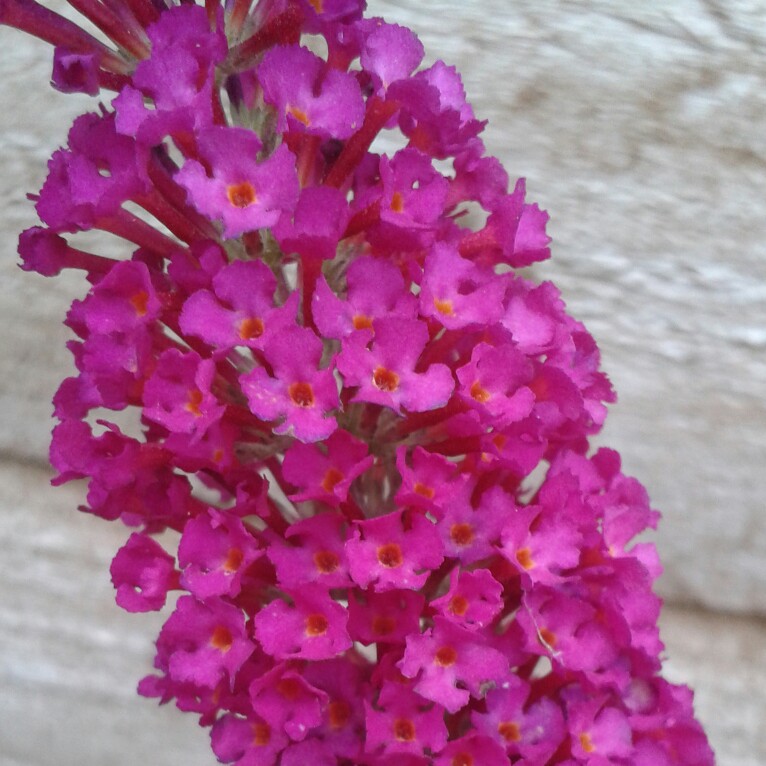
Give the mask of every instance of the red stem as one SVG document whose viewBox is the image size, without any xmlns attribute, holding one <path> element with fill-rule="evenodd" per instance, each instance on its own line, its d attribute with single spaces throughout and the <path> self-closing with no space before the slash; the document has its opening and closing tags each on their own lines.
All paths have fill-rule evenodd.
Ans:
<svg viewBox="0 0 766 766">
<path fill-rule="evenodd" d="M 211 97 L 214 124 L 223 126 L 227 126 L 227 121 L 220 96 L 220 91 L 215 82 L 213 82 Z"/>
<path fill-rule="evenodd" d="M 217 11 L 220 6 L 218 0 L 205 0 L 204 3 L 209 23 L 212 29 L 216 23 Z"/>
<path fill-rule="evenodd" d="M 235 37 L 239 37 L 252 4 L 252 0 L 234 0 L 234 2 L 230 17 L 230 29 Z"/>
<path fill-rule="evenodd" d="M 151 225 L 125 210 L 120 209 L 115 215 L 109 218 L 99 220 L 97 226 L 102 229 L 125 239 L 137 245 L 148 249 L 166 257 L 184 247 L 179 243 L 158 231 Z"/>
<path fill-rule="evenodd" d="M 223 71 L 230 74 L 246 70 L 254 66 L 257 56 L 268 48 L 275 45 L 296 43 L 300 40 L 301 27 L 303 19 L 302 13 L 297 6 L 291 5 L 288 9 L 268 21 L 249 38 L 231 49 L 227 60 L 223 66 Z"/>
<path fill-rule="evenodd" d="M 324 184 L 332 187 L 340 188 L 366 154 L 373 141 L 383 127 L 399 108 L 398 102 L 390 101 L 385 101 L 376 96 L 368 101 L 367 112 L 362 127 L 353 135 L 349 138 L 340 154 L 326 176 Z"/>
<path fill-rule="evenodd" d="M 153 185 L 162 196 L 169 201 L 171 205 L 183 213 L 206 238 L 217 239 L 218 233 L 212 223 L 188 204 L 186 191 L 173 180 L 172 175 L 175 165 L 168 159 L 169 165 L 164 165 L 161 157 L 154 153 L 148 167 L 149 177 Z"/>
<path fill-rule="evenodd" d="M 66 0 L 70 5 L 81 14 L 87 18 L 117 44 L 140 60 L 149 56 L 149 47 L 145 39 L 136 36 L 125 18 L 121 19 L 109 9 L 96 0 Z"/>
<path fill-rule="evenodd" d="M 302 289 L 302 305 L 304 325 L 308 327 L 315 327 L 311 310 L 311 304 L 317 281 L 321 273 L 322 260 L 318 257 L 302 255 L 300 263 L 300 274 Z"/>
<path fill-rule="evenodd" d="M 98 74 L 99 86 L 102 89 L 117 92 L 121 91 L 123 87 L 130 84 L 130 78 L 126 75 L 118 74 L 101 69 Z"/>
<path fill-rule="evenodd" d="M 101 54 L 100 63 L 111 72 L 128 75 L 130 68 L 126 61 L 98 40 L 67 19 L 32 0 L 0 0 L 0 24 L 11 26 L 56 46 L 63 46 L 76 53 L 90 53 Z"/>
<path fill-rule="evenodd" d="M 306 134 L 301 137 L 300 145 L 297 156 L 297 170 L 301 187 L 304 188 L 310 185 L 314 185 L 314 173 L 317 153 L 321 144 L 321 137 Z"/>
<path fill-rule="evenodd" d="M 182 241 L 190 244 L 207 238 L 184 214 L 180 212 L 155 190 L 153 190 L 147 194 L 134 198 L 134 201 L 170 230 L 172 234 Z"/>
<path fill-rule="evenodd" d="M 486 227 L 477 232 L 472 232 L 463 237 L 458 247 L 460 255 L 467 258 L 474 256 L 486 249 L 490 249 L 497 246 L 497 243 L 494 231 Z"/>
<path fill-rule="evenodd" d="M 121 0 L 130 11 L 141 26 L 145 28 L 159 19 L 160 13 L 150 0 Z M 110 4 L 114 5 L 113 0 L 110 0 Z"/>
<path fill-rule="evenodd" d="M 355 236 L 360 233 L 366 230 L 371 226 L 378 222 L 380 215 L 380 200 L 377 200 L 365 208 L 355 213 L 349 222 L 346 229 L 341 238 L 344 239 Z"/>
</svg>

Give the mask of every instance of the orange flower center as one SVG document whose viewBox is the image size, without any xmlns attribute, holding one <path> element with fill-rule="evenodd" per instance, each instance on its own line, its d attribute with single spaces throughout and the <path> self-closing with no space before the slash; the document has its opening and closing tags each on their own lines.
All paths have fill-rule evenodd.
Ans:
<svg viewBox="0 0 766 766">
<path fill-rule="evenodd" d="M 397 390 L 400 378 L 396 373 L 383 367 L 377 367 L 373 374 L 373 384 L 380 390 L 386 392 L 393 392 Z"/>
<path fill-rule="evenodd" d="M 334 467 L 330 467 L 327 471 L 321 484 L 323 490 L 328 493 L 332 493 L 336 485 L 344 479 L 344 475 L 341 471 Z"/>
<path fill-rule="evenodd" d="M 240 183 L 227 186 L 227 197 L 232 205 L 239 208 L 245 208 L 253 204 L 257 201 L 257 195 L 254 187 L 250 182 L 246 181 Z"/>
<path fill-rule="evenodd" d="M 227 557 L 223 563 L 222 568 L 225 572 L 230 573 L 237 571 L 241 565 L 244 558 L 243 552 L 237 548 L 231 548 L 228 552 Z"/>
<path fill-rule="evenodd" d="M 355 330 L 367 329 L 371 329 L 373 325 L 372 319 L 365 315 L 358 314 L 353 317 L 353 326 Z"/>
<path fill-rule="evenodd" d="M 459 617 L 465 615 L 469 606 L 469 602 L 463 595 L 456 595 L 449 601 L 449 611 Z"/>
<path fill-rule="evenodd" d="M 242 340 L 250 340 L 260 338 L 264 331 L 264 322 L 259 318 L 246 318 L 239 323 L 239 335 Z"/>
<path fill-rule="evenodd" d="M 129 301 L 136 312 L 137 316 L 142 317 L 147 313 L 149 296 L 147 292 L 142 290 L 132 296 Z"/>
<path fill-rule="evenodd" d="M 587 753 L 591 753 L 596 749 L 588 733 L 583 733 L 579 735 L 580 744 L 583 750 Z"/>
<path fill-rule="evenodd" d="M 534 566 L 534 562 L 532 558 L 530 549 L 527 547 L 520 549 L 516 552 L 516 559 L 522 568 L 526 570 L 531 570 Z"/>
<path fill-rule="evenodd" d="M 346 725 L 351 716 L 351 709 L 348 703 L 342 700 L 333 700 L 328 706 L 328 715 L 330 724 L 333 729 L 339 729 Z"/>
<path fill-rule="evenodd" d="M 486 403 L 491 397 L 490 392 L 483 388 L 479 381 L 475 381 L 471 386 L 470 393 L 471 397 L 480 403 Z"/>
<path fill-rule="evenodd" d="M 452 315 L 454 313 L 454 309 L 453 304 L 451 300 L 443 300 L 435 298 L 434 301 L 434 305 L 437 311 L 443 315 L 448 316 Z"/>
<path fill-rule="evenodd" d="M 265 746 L 270 742 L 271 736 L 271 730 L 267 723 L 256 723 L 252 725 L 253 737 L 253 743 L 257 746 Z"/>
<path fill-rule="evenodd" d="M 385 567 L 391 569 L 399 567 L 403 562 L 403 557 L 401 547 L 395 543 L 389 543 L 381 546 L 377 549 L 377 557 L 380 564 Z"/>
<path fill-rule="evenodd" d="M 428 499 L 432 499 L 435 494 L 435 490 L 431 487 L 419 482 L 414 485 L 414 492 Z"/>
<path fill-rule="evenodd" d="M 327 550 L 323 550 L 315 553 L 313 557 L 314 564 L 319 572 L 323 574 L 329 574 L 335 572 L 338 568 L 340 563 L 339 558 L 334 552 Z"/>
<path fill-rule="evenodd" d="M 215 648 L 225 653 L 231 648 L 233 641 L 233 637 L 230 631 L 224 626 L 219 625 L 215 627 L 210 639 L 210 644 Z"/>
<path fill-rule="evenodd" d="M 450 667 L 457 661 L 457 651 L 451 646 L 443 646 L 436 651 L 434 658 L 434 662 L 441 667 Z"/>
<path fill-rule="evenodd" d="M 298 107 L 292 106 L 288 106 L 287 112 L 294 117 L 294 118 L 305 126 L 309 126 L 310 122 L 308 117 L 306 113 Z"/>
<path fill-rule="evenodd" d="M 465 752 L 461 752 L 456 754 L 453 758 L 451 762 L 451 766 L 473 766 L 473 757 L 469 754 Z"/>
<path fill-rule="evenodd" d="M 548 629 L 544 627 L 539 629 L 539 635 L 541 639 L 547 646 L 551 648 L 555 647 L 557 639 L 555 633 Z"/>
<path fill-rule="evenodd" d="M 295 405 L 304 408 L 309 408 L 314 406 L 314 396 L 312 386 L 306 382 L 297 382 L 292 384 L 288 388 L 288 392 L 289 396 Z"/>
<path fill-rule="evenodd" d="M 461 547 L 469 545 L 474 540 L 474 534 L 472 526 L 468 523 L 465 522 L 453 524 L 450 530 L 450 538 L 454 544 Z"/>
<path fill-rule="evenodd" d="M 184 408 L 196 417 L 200 417 L 202 413 L 200 406 L 203 400 L 203 393 L 197 389 L 191 389 L 188 393 L 188 400 Z"/>
<path fill-rule="evenodd" d="M 329 626 L 328 622 L 324 615 L 320 614 L 311 614 L 306 619 L 306 626 L 305 631 L 308 636 L 315 637 L 323 635 L 326 633 Z"/>
<path fill-rule="evenodd" d="M 404 199 L 401 193 L 397 191 L 392 195 L 391 206 L 390 206 L 392 211 L 397 213 L 401 213 L 404 208 Z"/>
<path fill-rule="evenodd" d="M 416 730 L 412 721 L 408 719 L 395 719 L 393 726 L 393 732 L 396 739 L 402 742 L 410 742 L 414 740 L 416 736 Z"/>
<path fill-rule="evenodd" d="M 521 738 L 521 732 L 519 724 L 513 721 L 503 721 L 498 724 L 498 733 L 508 742 L 518 742 Z"/>
</svg>

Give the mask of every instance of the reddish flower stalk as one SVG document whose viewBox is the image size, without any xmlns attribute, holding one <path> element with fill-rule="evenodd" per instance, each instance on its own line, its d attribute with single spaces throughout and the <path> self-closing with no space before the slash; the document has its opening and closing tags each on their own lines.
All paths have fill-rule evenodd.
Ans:
<svg viewBox="0 0 766 766">
<path fill-rule="evenodd" d="M 145 0 L 78 1 L 75 6 L 111 38 L 115 51 L 30 0 L 2 0 L 0 20 L 55 44 L 53 85 L 66 92 L 118 89 L 110 109 L 80 117 L 52 161 L 35 205 L 43 223 L 21 237 L 22 267 L 50 277 L 67 268 L 84 270 L 91 287 L 66 316 L 78 373 L 62 383 L 54 399 L 57 425 L 50 450 L 58 482 L 88 478 L 87 511 L 133 529 L 111 566 L 119 606 L 134 612 L 162 609 L 169 591 L 183 591 L 157 640 L 156 673 L 141 681 L 139 692 L 199 714 L 219 761 L 244 766 L 339 764 L 437 766 L 713 764 L 713 755 L 692 710 L 690 692 L 662 679 L 657 621 L 660 602 L 651 589 L 660 569 L 652 544 L 630 542 L 658 519 L 640 483 L 622 474 L 616 452 L 588 450 L 614 396 L 592 337 L 567 312 L 554 285 L 531 283 L 514 270 L 548 258 L 547 214 L 526 201 L 523 179 L 512 187 L 499 161 L 488 156 L 456 71 L 441 62 L 420 70 L 424 49 L 410 30 L 362 15 L 362 0 L 271 0 L 173 5 Z M 94 228 L 122 237 L 124 251 L 108 258 L 76 247 L 77 234 Z M 131 435 L 103 418 L 103 410 L 140 409 L 140 427 Z M 369 151 L 379 133 L 399 130 L 408 145 L 390 156 Z M 482 206 L 488 221 L 478 233 L 456 225 L 471 202 Z M 166 551 L 154 537 L 167 528 L 181 533 L 178 549 Z M 300 44 L 323 38 L 326 60 Z M 136 202 L 156 219 L 148 223 L 125 206 Z M 452 160 L 452 172 L 439 171 L 433 160 Z"/>
</svg>

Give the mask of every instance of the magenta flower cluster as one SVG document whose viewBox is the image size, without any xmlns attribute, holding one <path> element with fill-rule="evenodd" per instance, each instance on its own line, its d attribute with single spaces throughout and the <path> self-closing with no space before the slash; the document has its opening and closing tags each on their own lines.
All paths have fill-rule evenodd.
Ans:
<svg viewBox="0 0 766 766">
<path fill-rule="evenodd" d="M 76 371 L 57 391 L 51 458 L 60 482 L 88 479 L 87 511 L 133 530 L 110 567 L 119 605 L 134 613 L 175 605 L 157 639 L 156 673 L 141 680 L 139 692 L 199 715 L 219 761 L 240 766 L 355 765 L 440 766 L 713 764 L 712 753 L 692 711 L 691 692 L 660 677 L 659 602 L 651 586 L 661 570 L 652 544 L 630 542 L 658 519 L 640 483 L 621 474 L 619 455 L 605 448 L 587 456 L 613 394 L 591 335 L 569 315 L 552 283 L 534 284 L 516 270 L 549 257 L 546 216 L 488 155 L 456 69 L 440 62 L 424 67 L 422 46 L 410 29 L 363 16 L 364 0 L 233 0 L 173 5 L 163 0 L 78 0 L 72 3 L 104 33 L 105 43 L 31 0 L 3 0 L 0 20 L 55 44 L 53 85 L 64 92 L 117 92 L 110 105 L 76 119 L 35 201 L 42 223 L 21 236 L 22 267 L 50 277 L 65 269 L 83 270 L 91 288 L 66 316 Z M 76 233 L 96 229 L 116 235 L 112 257 L 75 247 Z M 386 154 L 377 145 L 382 135 L 402 147 Z"/>
</svg>

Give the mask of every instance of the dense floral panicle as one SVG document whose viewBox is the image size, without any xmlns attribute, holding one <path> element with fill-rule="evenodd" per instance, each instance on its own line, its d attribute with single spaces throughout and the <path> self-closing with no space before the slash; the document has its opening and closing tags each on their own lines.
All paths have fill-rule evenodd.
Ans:
<svg viewBox="0 0 766 766">
<path fill-rule="evenodd" d="M 547 216 L 486 150 L 457 70 L 441 61 L 423 68 L 424 48 L 409 29 L 364 15 L 364 0 L 265 0 L 172 4 L 136 0 L 76 5 L 106 35 L 104 44 L 33 0 L 5 0 L 0 19 L 54 43 L 52 84 L 60 91 L 102 95 L 101 111 L 80 116 L 52 160 L 35 204 L 43 223 L 20 236 L 21 268 L 49 277 L 71 268 L 83 272 L 89 289 L 67 314 L 75 371 L 56 392 L 51 458 L 59 482 L 88 479 L 86 511 L 132 528 L 110 567 L 118 605 L 131 612 L 160 610 L 174 591 L 181 593 L 156 642 L 155 673 L 139 682 L 139 692 L 198 715 L 219 761 L 237 766 L 504 766 L 711 766 L 714 757 L 693 714 L 690 691 L 662 680 L 654 582 L 661 570 L 654 546 L 635 537 L 658 522 L 642 485 L 622 473 L 617 452 L 588 452 L 614 395 L 592 336 L 568 314 L 557 288 L 515 272 L 550 256 Z M 78 231 L 105 230 L 123 242 L 110 253 L 89 252 Z M 105 419 L 104 410 L 135 412 L 123 429 Z M 464 223 L 477 204 L 485 219 L 476 231 Z"/>
</svg>

